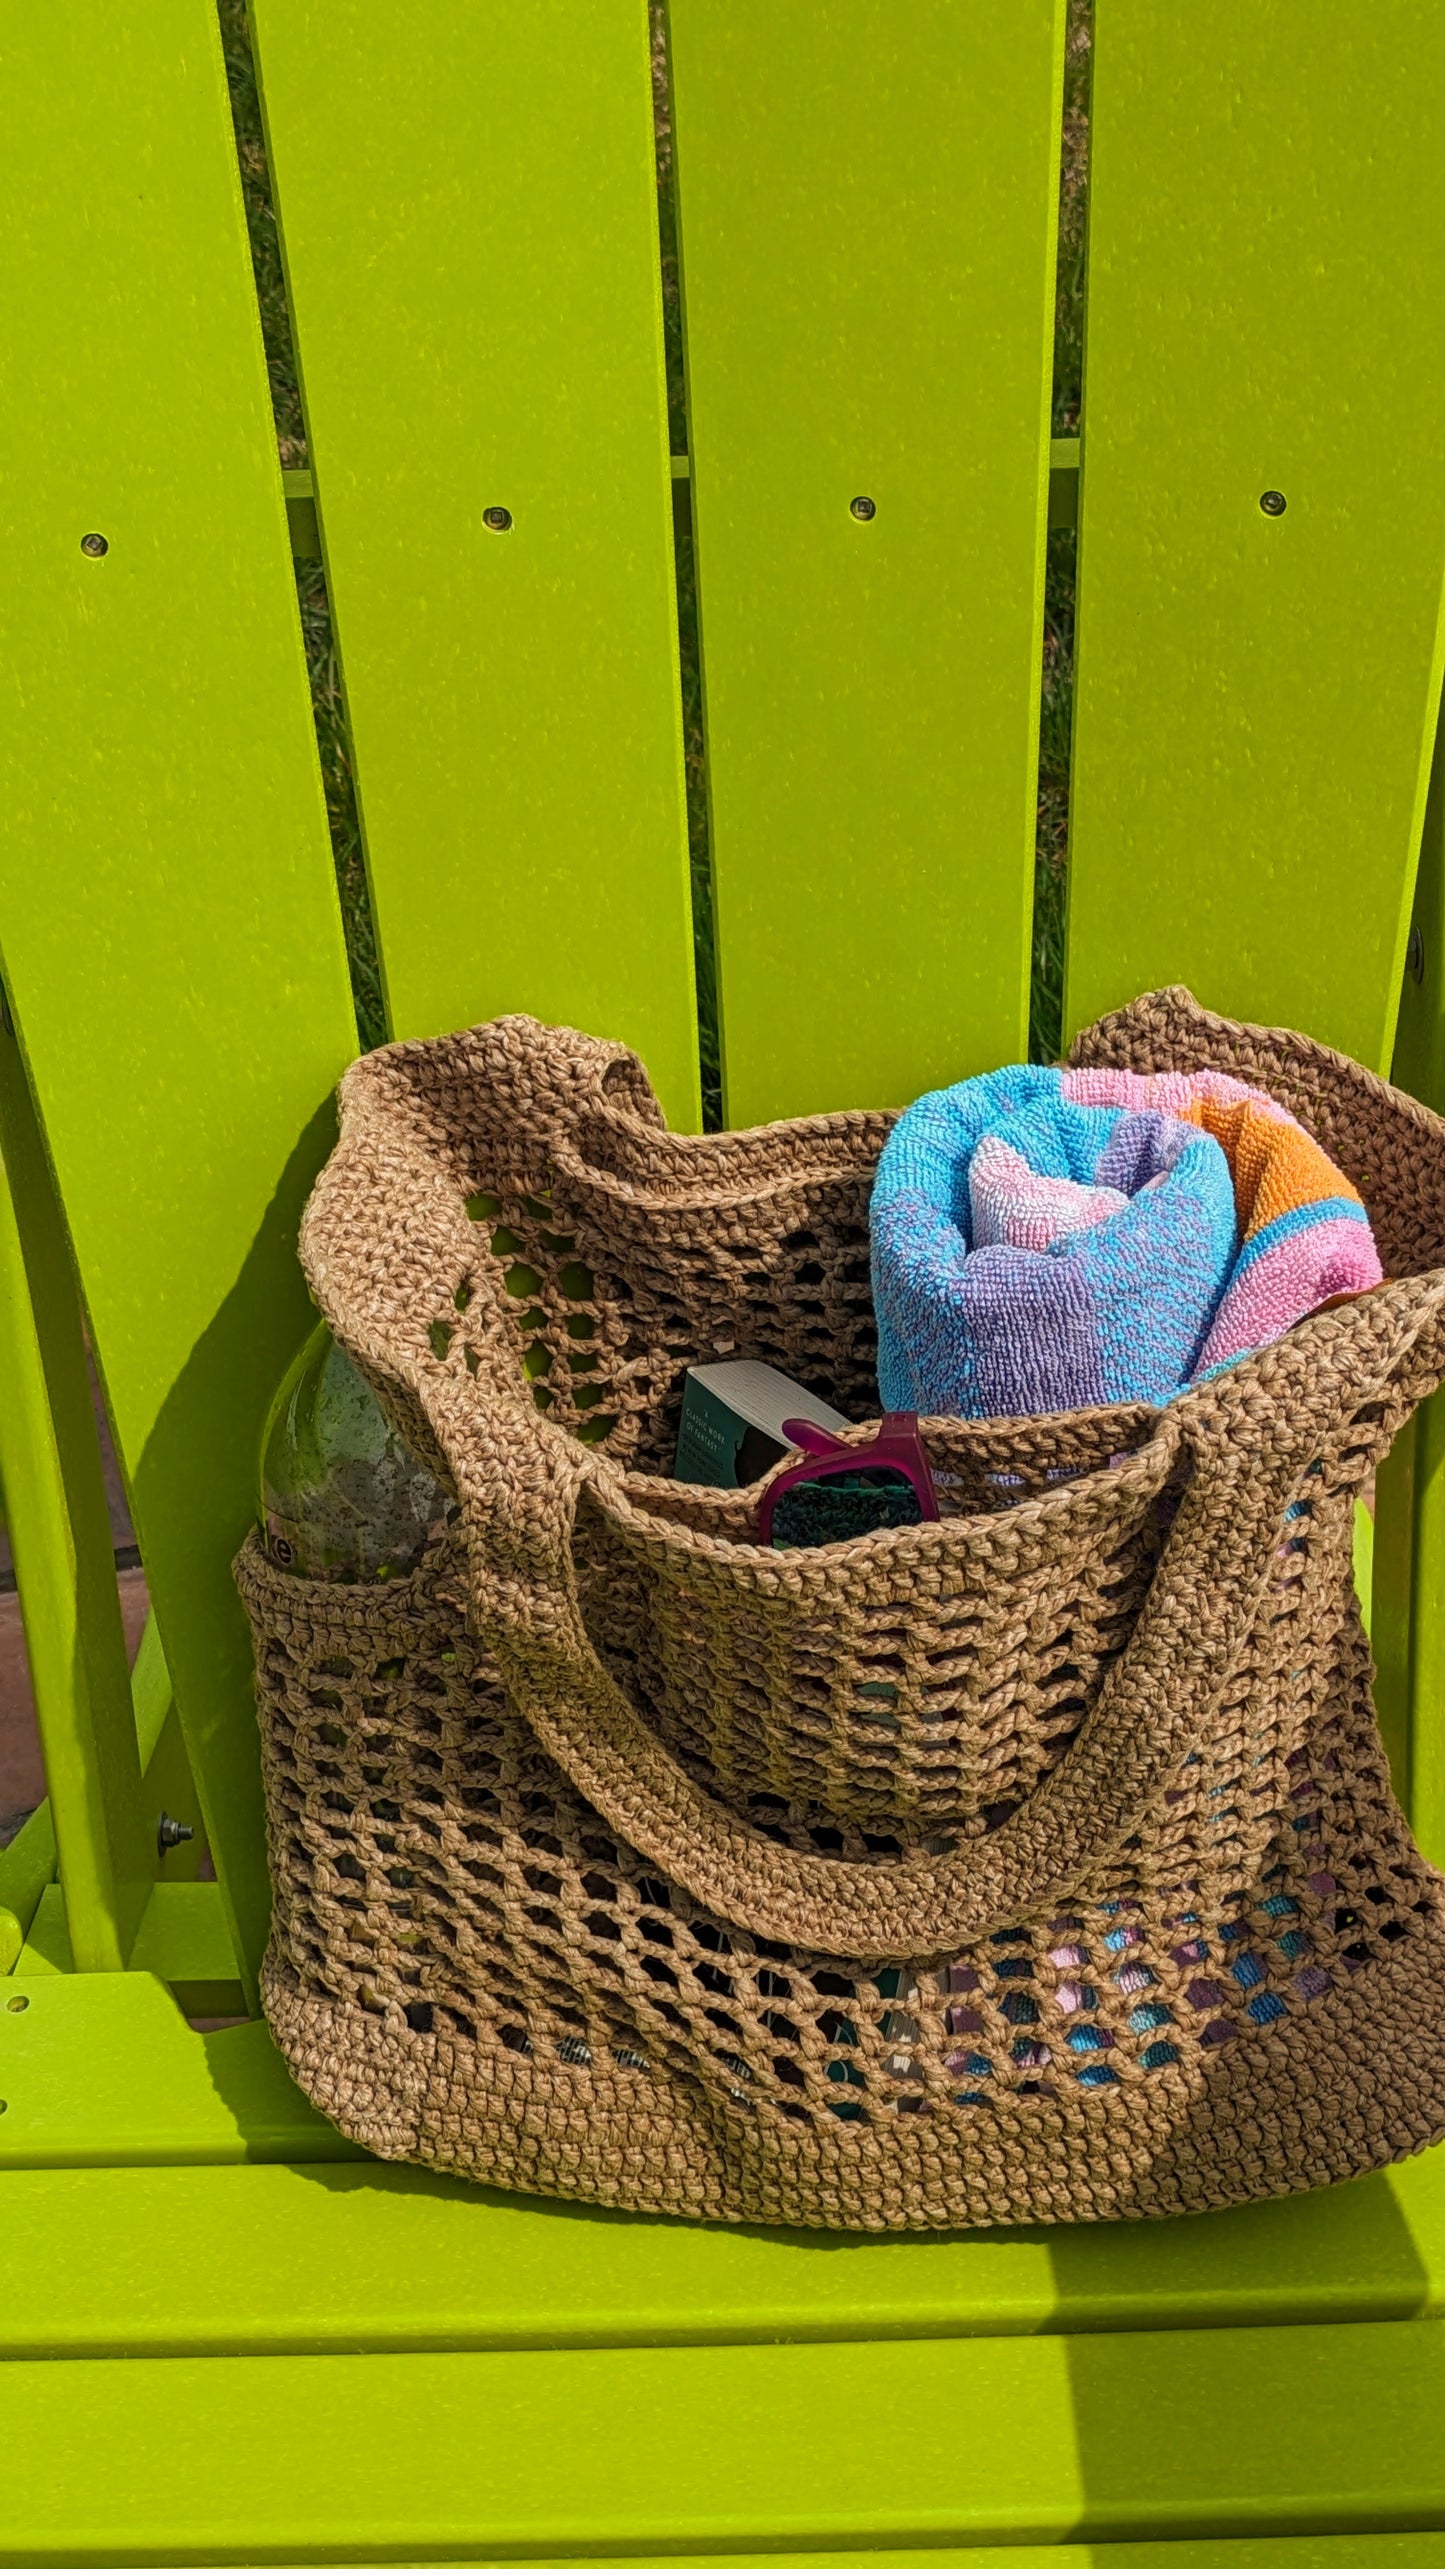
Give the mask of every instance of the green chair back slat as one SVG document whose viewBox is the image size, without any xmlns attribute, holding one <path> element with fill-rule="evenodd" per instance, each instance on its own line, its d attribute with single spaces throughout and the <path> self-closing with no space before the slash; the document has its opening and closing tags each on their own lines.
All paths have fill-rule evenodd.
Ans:
<svg viewBox="0 0 1445 2569">
<path fill-rule="evenodd" d="M 903 15 L 886 0 L 780 10 L 772 0 L 671 0 L 670 34 L 727 1120 L 734 1124 L 819 1109 L 884 1104 L 1021 1054 L 1026 1037 L 1063 11 L 1059 0 L 922 0 Z"/>
<path fill-rule="evenodd" d="M 341 645 L 359 800 L 392 1032 L 419 1037 L 520 1008 L 639 1048 L 674 1118 L 695 1126 L 699 1103 L 648 28 L 642 0 L 515 0 L 480 14 L 470 0 L 332 0 L 325 9 L 255 0 L 254 29 L 330 591 Z M 508 509 L 510 529 L 488 531 L 486 509 Z"/>
<path fill-rule="evenodd" d="M 1321 14 L 1314 0 L 1215 0 L 1207 14 L 1143 0 L 1099 0 L 1094 83 L 1067 1016 L 1072 1028 L 1147 988 L 1180 980 L 1225 1014 L 1300 1027 L 1383 1070 L 1389 1064 L 1440 676 L 1445 484 L 1439 465 L 1445 350 L 1438 314 L 1445 250 L 1438 102 L 1445 93 L 1445 16 L 1431 0 L 1397 0 Z M 1268 492 L 1284 495 L 1283 515 L 1261 509 Z"/>
<path fill-rule="evenodd" d="M 267 1398 L 305 1328 L 307 1304 L 293 1253 L 299 1206 L 326 1143 L 329 1092 L 355 1040 L 215 10 L 207 0 L 151 0 L 139 16 L 76 0 L 62 12 L 13 20 L 6 45 L 8 251 L 0 271 L 0 485 L 6 490 L 0 659 L 9 710 L 0 738 L 0 958 L 61 1191 L 206 1826 L 247 1965 L 257 1961 L 268 1910 L 248 1640 L 228 1566 L 252 1513 L 256 1447 Z M 108 539 L 103 557 L 81 551 L 88 531 Z"/>
</svg>

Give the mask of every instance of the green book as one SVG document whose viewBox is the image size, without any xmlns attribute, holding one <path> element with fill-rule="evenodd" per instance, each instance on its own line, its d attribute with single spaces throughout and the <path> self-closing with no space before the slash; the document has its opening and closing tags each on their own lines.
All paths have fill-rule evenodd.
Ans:
<svg viewBox="0 0 1445 2569">
<path fill-rule="evenodd" d="M 724 1487 L 745 1487 L 767 1472 L 789 1448 L 783 1421 L 799 1416 L 836 1433 L 851 1423 L 832 1407 L 767 1364 L 743 1360 L 691 1367 L 687 1372 L 673 1476 L 682 1481 Z"/>
</svg>

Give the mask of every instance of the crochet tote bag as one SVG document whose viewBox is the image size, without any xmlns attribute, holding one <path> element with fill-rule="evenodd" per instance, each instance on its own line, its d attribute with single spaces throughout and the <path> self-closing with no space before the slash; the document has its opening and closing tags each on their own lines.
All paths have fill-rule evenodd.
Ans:
<svg viewBox="0 0 1445 2569">
<path fill-rule="evenodd" d="M 866 1206 L 889 1115 L 853 1112 L 702 1139 L 671 1135 L 632 1054 L 522 1017 L 370 1055 L 343 1082 L 341 1139 L 308 1210 L 302 1254 L 318 1305 L 416 1448 L 458 1494 L 455 1538 L 412 1577 L 378 1588 L 307 1583 L 247 1545 L 238 1574 L 255 1633 L 275 1910 L 263 1992 L 274 2035 L 307 2095 L 368 2149 L 518 2189 L 727 2220 L 882 2229 L 1167 2214 L 1332 2182 L 1419 2149 L 1445 2132 L 1445 1934 L 1441 1880 L 1419 1855 L 1389 1786 L 1351 1574 L 1353 1499 L 1402 1422 L 1445 1370 L 1445 1125 L 1355 1065 L 1295 1035 L 1228 1024 L 1175 990 L 1144 999 L 1081 1036 L 1073 1058 L 1146 1070 L 1215 1066 L 1268 1089 L 1313 1131 L 1366 1197 L 1389 1283 L 1316 1318 L 1172 1407 L 925 1426 L 942 1519 L 809 1552 L 757 1547 L 756 1492 L 686 1487 L 668 1478 L 685 1366 L 731 1354 L 771 1361 L 863 1423 L 877 1411 Z"/>
</svg>

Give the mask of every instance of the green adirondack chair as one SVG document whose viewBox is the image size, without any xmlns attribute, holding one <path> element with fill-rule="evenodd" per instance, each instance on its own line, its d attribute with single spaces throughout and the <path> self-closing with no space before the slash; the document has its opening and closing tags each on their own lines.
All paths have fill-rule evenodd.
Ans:
<svg viewBox="0 0 1445 2569">
<path fill-rule="evenodd" d="M 1445 17 L 1435 0 L 1096 0 L 1085 456 L 1049 447 L 1063 0 L 671 0 L 670 48 L 687 342 L 688 457 L 669 457 L 645 0 L 253 0 L 258 66 L 315 480 L 289 489 L 301 545 L 319 524 L 345 684 L 390 1031 L 416 1037 L 519 1008 L 634 1043 L 679 1124 L 700 1114 L 674 571 L 674 481 L 691 474 L 727 1120 L 890 1102 L 1020 1054 L 1026 1041 L 1045 534 L 1079 488 L 1080 572 L 1066 1025 L 1175 979 L 1229 1014 L 1303 1026 L 1445 1105 L 1445 814 L 1428 790 L 1441 675 Z M 951 2552 L 964 2560 L 1287 2569 L 1445 2562 L 1445 2153 L 1331 2193 L 1158 2226 L 880 2240 L 729 2233 L 508 2198 L 367 2161 L 307 2108 L 255 2017 L 206 2034 L 186 2019 L 253 2011 L 268 1892 L 246 1630 L 231 1584 L 267 1398 L 308 1324 L 293 1242 L 356 1033 L 297 614 L 292 556 L 213 0 L 75 1 L 6 24 L 0 937 L 8 1012 L 0 1045 L 0 1453 L 51 1796 L 0 1861 L 0 2566 Z M 1374 1626 L 1391 1748 L 1425 1847 L 1445 1855 L 1441 1423 L 1432 1410 L 1392 1458 L 1380 1495 Z M 128 1677 L 84 1366 L 82 1308 L 102 1374 L 155 1612 Z M 160 1811 L 204 1826 L 216 1879 L 156 1843 Z"/>
</svg>

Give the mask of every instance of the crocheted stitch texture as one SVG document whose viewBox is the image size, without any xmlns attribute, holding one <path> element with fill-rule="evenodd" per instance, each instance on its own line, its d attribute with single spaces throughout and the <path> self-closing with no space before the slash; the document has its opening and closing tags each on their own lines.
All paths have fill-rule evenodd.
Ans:
<svg viewBox="0 0 1445 2569">
<path fill-rule="evenodd" d="M 1445 1909 L 1390 1790 L 1350 1572 L 1352 1504 L 1380 1452 L 1445 1367 L 1445 1127 L 1367 1073 L 1295 1035 L 1232 1025 L 1159 993 L 1082 1037 L 1080 1060 L 1141 1073 L 1204 1064 L 1271 1090 L 1363 1193 L 1392 1282 L 1293 1331 L 1163 1412 L 1138 1404 L 1030 1421 L 926 1420 L 942 1520 L 813 1552 L 763 1552 L 753 1540 L 757 1492 L 683 1488 L 665 1474 L 687 1363 L 731 1352 L 778 1364 L 864 1422 L 875 1401 L 865 1208 L 890 1117 L 853 1114 L 704 1139 L 668 1135 L 635 1061 L 619 1049 L 518 1019 L 369 1056 L 346 1076 L 341 1141 L 308 1212 L 303 1251 L 319 1305 L 421 1451 L 458 1491 L 465 1540 L 394 1587 L 334 1588 L 289 1579 L 249 1544 L 238 1569 L 255 1635 L 275 1908 L 264 1995 L 277 2040 L 307 2094 L 367 2148 L 508 2186 L 678 2214 L 873 2229 L 1163 2214 L 1330 2182 L 1416 2150 L 1445 2132 Z"/>
</svg>

